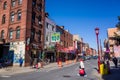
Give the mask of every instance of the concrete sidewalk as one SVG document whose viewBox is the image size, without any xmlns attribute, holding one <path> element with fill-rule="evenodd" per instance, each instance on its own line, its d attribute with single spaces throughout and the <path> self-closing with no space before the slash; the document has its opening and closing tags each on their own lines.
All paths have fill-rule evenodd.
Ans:
<svg viewBox="0 0 120 80">
<path fill-rule="evenodd" d="M 118 68 L 115 68 L 115 66 L 111 60 L 110 63 L 110 71 L 111 73 L 110 74 L 101 76 L 103 80 L 120 80 L 120 63 L 118 63 Z"/>
<path fill-rule="evenodd" d="M 115 68 L 115 66 L 113 62 L 111 60 L 110 63 L 110 71 L 111 73 L 110 74 L 102 75 L 96 71 L 95 70 L 92 72 L 94 76 L 95 76 L 99 79 L 97 80 L 120 80 L 120 74 L 119 76 L 120 72 L 120 65 L 118 63 L 118 68 Z"/>
<path fill-rule="evenodd" d="M 22 73 L 32 72 L 37 70 L 37 69 L 29 67 L 24 67 L 14 66 L 12 67 L 4 68 L 0 69 L 0 75 L 12 75 Z M 51 63 L 47 65 L 43 66 L 43 68 L 38 69 L 40 70 L 53 69 L 59 69 L 58 65 L 55 61 L 55 63 Z M 63 67 L 65 67 L 70 66 L 76 64 L 73 62 L 69 64 L 67 64 L 64 62 L 62 63 Z"/>
</svg>

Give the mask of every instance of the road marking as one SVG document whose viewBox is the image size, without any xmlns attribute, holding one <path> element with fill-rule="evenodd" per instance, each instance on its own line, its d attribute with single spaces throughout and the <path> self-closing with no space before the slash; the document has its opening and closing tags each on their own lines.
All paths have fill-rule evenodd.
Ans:
<svg viewBox="0 0 120 80">
<path fill-rule="evenodd" d="M 79 72 L 77 75 L 78 76 L 80 76 Z"/>
<path fill-rule="evenodd" d="M 1 77 L 8 78 L 12 76 L 6 75 L 2 75 Z"/>
</svg>

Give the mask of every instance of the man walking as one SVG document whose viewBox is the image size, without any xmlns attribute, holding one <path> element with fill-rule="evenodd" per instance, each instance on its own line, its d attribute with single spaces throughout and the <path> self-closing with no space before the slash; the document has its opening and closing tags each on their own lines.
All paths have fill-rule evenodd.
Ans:
<svg viewBox="0 0 120 80">
<path fill-rule="evenodd" d="M 116 68 L 117 68 L 118 60 L 114 55 L 112 60 Z"/>
<path fill-rule="evenodd" d="M 23 62 L 23 58 L 21 56 L 19 60 L 20 65 L 18 66 L 22 67 Z"/>
</svg>

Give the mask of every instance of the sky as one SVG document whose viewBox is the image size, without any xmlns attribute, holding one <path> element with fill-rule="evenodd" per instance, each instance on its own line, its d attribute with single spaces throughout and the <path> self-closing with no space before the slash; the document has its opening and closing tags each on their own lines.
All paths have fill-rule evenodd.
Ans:
<svg viewBox="0 0 120 80">
<path fill-rule="evenodd" d="M 89 44 L 90 47 L 96 49 L 97 47 L 96 37 L 95 30 L 96 27 L 99 27 L 99 41 L 101 41 L 102 48 L 103 46 L 104 39 L 108 38 L 107 37 L 107 29 L 110 28 L 115 28 L 115 26 L 118 22 L 118 16 L 120 16 L 120 0 L 46 0 L 46 12 L 50 13 L 49 14 L 49 18 L 54 21 L 57 25 L 62 26 L 64 26 L 66 30 L 69 30 L 71 34 L 77 34 L 81 37 L 82 37 L 84 42 Z"/>
</svg>

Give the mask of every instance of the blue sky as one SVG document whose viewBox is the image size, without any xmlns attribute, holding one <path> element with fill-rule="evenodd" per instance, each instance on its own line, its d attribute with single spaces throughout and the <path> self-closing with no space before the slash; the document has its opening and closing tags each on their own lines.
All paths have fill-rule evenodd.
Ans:
<svg viewBox="0 0 120 80">
<path fill-rule="evenodd" d="M 90 46 L 91 47 L 96 49 L 97 45 L 96 43 L 96 39 L 95 30 L 94 32 L 95 27 L 99 27 L 100 29 L 99 35 L 99 39 L 101 39 L 102 46 L 105 38 L 107 38 L 107 29 L 110 28 L 114 28 L 118 21 L 117 17 L 120 16 L 120 0 L 46 0 L 46 12 L 48 12 L 50 16 L 49 16 L 56 24 L 61 26 L 65 26 L 65 29 L 67 29 L 73 34 L 79 34 L 81 38 L 82 37 L 84 42 L 88 43 Z"/>
</svg>

